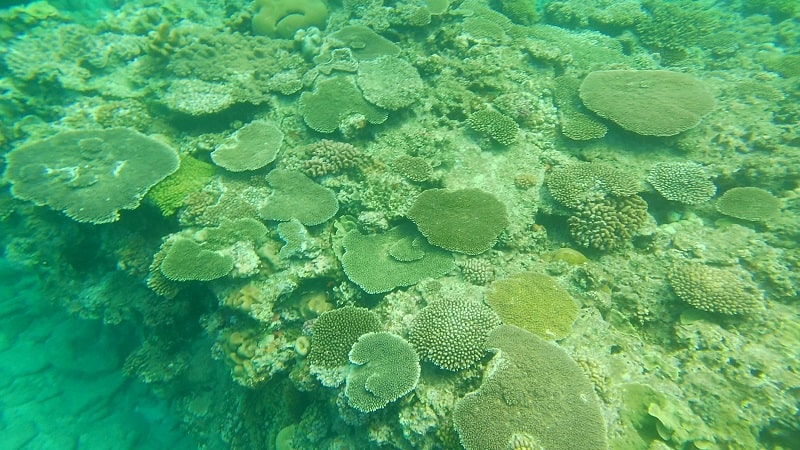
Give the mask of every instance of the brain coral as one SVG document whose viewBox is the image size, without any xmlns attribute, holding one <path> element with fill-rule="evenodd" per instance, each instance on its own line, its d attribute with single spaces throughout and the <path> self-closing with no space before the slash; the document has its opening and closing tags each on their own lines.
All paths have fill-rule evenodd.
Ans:
<svg viewBox="0 0 800 450">
<path fill-rule="evenodd" d="M 424 85 L 417 70 L 408 62 L 394 56 L 387 55 L 368 61 L 362 61 L 358 66 L 358 74 L 356 80 L 358 86 L 362 91 L 366 100 L 380 107 L 393 111 L 408 106 L 416 100 L 420 95 Z"/>
<path fill-rule="evenodd" d="M 273 189 L 264 206 L 259 209 L 259 215 L 265 219 L 269 220 L 286 221 L 296 219 L 304 225 L 318 225 L 332 218 L 338 211 L 339 206 L 334 192 L 316 183 L 301 172 L 282 169 L 274 169 L 267 175 L 266 180 Z"/>
<path fill-rule="evenodd" d="M 321 0 L 256 0 L 255 5 L 260 9 L 252 19 L 253 33 L 274 37 L 289 39 L 293 38 L 296 31 L 313 26 L 324 27 L 328 14 L 328 9 L 325 1 Z"/>
<path fill-rule="evenodd" d="M 647 180 L 665 199 L 691 205 L 701 203 L 712 197 L 716 192 L 716 188 L 701 165 L 691 162 L 664 162 L 653 165 L 649 173 Z"/>
<path fill-rule="evenodd" d="M 738 187 L 727 190 L 716 202 L 716 207 L 717 211 L 725 215 L 748 221 L 767 221 L 776 217 L 780 212 L 780 200 L 767 191 L 756 187 Z"/>
<path fill-rule="evenodd" d="M 516 141 L 519 130 L 519 126 L 512 118 L 491 109 L 484 109 L 471 114 L 467 122 L 472 129 L 478 132 L 485 134 L 502 145 L 508 145 L 512 144 Z"/>
<path fill-rule="evenodd" d="M 635 175 L 607 164 L 592 162 L 577 162 L 558 167 L 548 173 L 545 180 L 548 188 L 553 198 L 563 205 L 574 208 L 578 207 L 587 201 L 610 195 L 622 197 L 634 195 L 641 190 L 641 184 Z"/>
<path fill-rule="evenodd" d="M 430 243 L 445 249 L 472 255 L 480 254 L 493 246 L 500 234 L 508 224 L 506 206 L 491 194 L 477 189 L 465 189 L 449 191 L 444 189 L 430 189 L 421 193 L 407 213 L 407 217 L 411 219 Z"/>
<path fill-rule="evenodd" d="M 4 176 L 12 185 L 11 192 L 15 197 L 63 211 L 67 216 L 77 221 L 99 224 L 113 222 L 119 219 L 119 211 L 123 209 L 135 209 L 150 188 L 179 168 L 179 158 L 177 152 L 167 145 L 128 128 L 113 128 L 102 130 L 72 131 L 61 132 L 50 138 L 18 147 L 6 155 L 7 164 Z"/>
<path fill-rule="evenodd" d="M 701 310 L 731 315 L 749 313 L 763 306 L 763 295 L 753 283 L 731 270 L 716 268 L 699 263 L 690 262 L 677 264 L 668 272 L 668 280 L 673 290 L 680 299 L 694 307 Z"/>
<path fill-rule="evenodd" d="M 715 100 L 701 81 L 687 74 L 660 70 L 609 70 L 591 72 L 580 85 L 579 95 L 585 106 L 602 117 L 612 120 L 625 129 L 642 135 L 661 136 L 671 136 L 694 127 L 700 122 L 701 118 L 714 108 Z"/>
<path fill-rule="evenodd" d="M 500 324 L 500 320 L 492 310 L 480 301 L 457 298 L 445 298 L 433 302 L 424 307 L 415 318 L 412 323 L 409 339 L 422 359 L 431 361 L 439 367 L 451 371 L 457 371 L 470 367 L 486 353 L 486 341 L 491 331 Z"/>
<path fill-rule="evenodd" d="M 581 369 L 562 349 L 522 329 L 509 325 L 502 325 L 491 333 L 487 345 L 497 350 L 479 390 L 467 395 L 456 403 L 453 413 L 453 421 L 465 450 L 506 450 L 521 439 L 533 445 L 525 448 L 556 450 L 607 450 L 608 446 L 604 421 L 593 386 Z"/>
<path fill-rule="evenodd" d="M 323 372 L 327 369 L 335 369 L 349 366 L 348 355 L 353 345 L 361 335 L 371 332 L 378 332 L 381 328 L 381 324 L 376 314 L 363 307 L 346 306 L 345 307 L 324 312 L 315 320 L 311 328 L 312 333 L 310 350 L 307 357 L 310 363 L 312 372 Z M 341 378 L 328 383 L 321 379 L 326 385 L 333 386 L 345 381 Z"/>
<path fill-rule="evenodd" d="M 380 409 L 410 392 L 417 384 L 420 374 L 419 358 L 411 345 L 401 337 L 387 332 L 365 333 L 353 345 L 349 353 L 351 365 L 346 380 L 345 394 L 349 404 L 362 412 L 371 412 Z"/>
<path fill-rule="evenodd" d="M 601 198 L 583 203 L 568 220 L 569 231 L 575 241 L 584 247 L 593 248 L 604 251 L 612 250 L 620 247 L 630 240 L 633 236 L 647 221 L 647 204 L 640 196 L 634 195 L 626 197 L 613 197 Z"/>
<path fill-rule="evenodd" d="M 533 333 L 545 339 L 559 339 L 565 337 L 569 332 L 579 312 L 578 306 L 570 294 L 560 287 L 554 279 L 547 275 L 530 272 L 518 274 L 510 278 L 496 281 L 492 284 L 486 295 L 486 301 L 499 316 L 505 324 L 514 325 Z"/>
<path fill-rule="evenodd" d="M 258 120 L 247 124 L 240 128 L 214 150 L 211 154 L 211 158 L 217 165 L 234 172 L 246 171 L 259 169 L 274 161 L 282 143 L 284 135 L 277 126 L 267 121 Z"/>
<path fill-rule="evenodd" d="M 451 254 L 428 244 L 409 223 L 391 229 L 385 233 L 372 235 L 362 235 L 356 230 L 349 232 L 342 241 L 345 252 L 340 257 L 343 269 L 350 280 L 357 284 L 366 292 L 372 294 L 387 292 L 399 286 L 406 286 L 415 284 L 424 278 L 440 276 L 450 271 L 454 265 Z"/>
<path fill-rule="evenodd" d="M 299 104 L 299 110 L 306 124 L 311 128 L 322 133 L 333 133 L 347 117 L 353 115 L 362 115 L 367 122 L 374 124 L 383 123 L 388 117 L 387 113 L 367 102 L 351 78 L 341 75 L 332 78 L 318 81 L 314 92 L 303 92 L 300 97 Z"/>
</svg>

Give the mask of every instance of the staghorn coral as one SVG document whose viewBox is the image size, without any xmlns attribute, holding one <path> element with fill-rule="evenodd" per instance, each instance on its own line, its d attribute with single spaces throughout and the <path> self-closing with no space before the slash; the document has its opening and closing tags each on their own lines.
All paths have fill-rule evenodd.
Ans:
<svg viewBox="0 0 800 450">
<path fill-rule="evenodd" d="M 715 206 L 718 212 L 722 214 L 744 220 L 756 222 L 766 222 L 771 220 L 779 215 L 781 205 L 780 200 L 764 189 L 753 187 L 737 187 L 728 190 L 717 200 Z"/>
<path fill-rule="evenodd" d="M 351 365 L 346 380 L 345 395 L 349 404 L 361 412 L 372 412 L 380 409 L 410 392 L 416 386 L 420 376 L 419 358 L 411 345 L 402 337 L 386 332 L 373 332 L 364 334 L 354 343 L 348 355 Z"/>
<path fill-rule="evenodd" d="M 699 263 L 690 262 L 675 264 L 668 273 L 668 280 L 673 290 L 680 299 L 692 306 L 700 310 L 730 315 L 747 314 L 763 307 L 763 295 L 759 290 L 757 286 L 733 270 L 717 268 Z"/>
<path fill-rule="evenodd" d="M 178 153 L 168 145 L 127 128 L 113 128 L 94 131 L 64 131 L 46 139 L 18 147 L 6 155 L 7 164 L 4 177 L 12 183 L 11 192 L 15 197 L 62 211 L 69 217 L 77 221 L 98 224 L 118 221 L 120 209 L 137 209 L 141 200 L 150 188 L 177 170 L 179 166 Z"/>
<path fill-rule="evenodd" d="M 492 284 L 486 294 L 486 302 L 498 315 L 505 324 L 514 325 L 535 334 L 540 337 L 548 340 L 561 339 L 568 334 L 579 312 L 578 306 L 574 299 L 549 276 L 526 271 L 508 278 L 496 281 Z"/>
<path fill-rule="evenodd" d="M 584 202 L 568 220 L 569 231 L 574 240 L 583 247 L 592 248 L 604 251 L 616 249 L 626 244 L 647 221 L 647 204 L 640 196 L 635 195 L 626 197 L 608 197 Z"/>
<path fill-rule="evenodd" d="M 665 162 L 652 165 L 647 180 L 665 199 L 691 205 L 705 202 L 716 193 L 716 187 L 710 180 L 703 167 L 698 164 L 690 162 Z"/>
<path fill-rule="evenodd" d="M 523 439 L 535 448 L 545 448 L 555 450 L 607 450 L 608 446 L 602 413 L 593 387 L 578 365 L 560 348 L 512 325 L 502 325 L 494 330 L 489 337 L 487 345 L 497 351 L 479 389 L 457 401 L 453 413 L 453 420 L 462 444 L 466 450 L 506 450 Z"/>
<path fill-rule="evenodd" d="M 480 254 L 492 247 L 508 224 L 506 207 L 492 194 L 476 189 L 447 190 L 443 189 L 432 189 L 421 192 L 407 213 L 407 217 L 412 220 L 431 244 L 452 251 L 473 255 Z"/>
<path fill-rule="evenodd" d="M 430 361 L 440 368 L 451 371 L 467 369 L 483 357 L 487 350 L 486 341 L 492 329 L 500 325 L 500 320 L 492 310 L 481 302 L 470 299 L 446 297 L 430 303 L 421 310 L 412 322 L 409 340 L 419 354 L 421 359 Z"/>
</svg>

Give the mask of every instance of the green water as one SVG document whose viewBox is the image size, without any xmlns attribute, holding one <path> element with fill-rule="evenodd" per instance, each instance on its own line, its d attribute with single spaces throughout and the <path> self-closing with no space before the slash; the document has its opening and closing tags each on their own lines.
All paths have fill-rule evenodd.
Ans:
<svg viewBox="0 0 800 450">
<path fill-rule="evenodd" d="M 794 1 L 533 0 L 360 0 L 66 1 L 0 2 L 0 351 L 0 449 L 502 449 L 591 450 L 800 449 L 800 127 L 800 7 Z"/>
</svg>

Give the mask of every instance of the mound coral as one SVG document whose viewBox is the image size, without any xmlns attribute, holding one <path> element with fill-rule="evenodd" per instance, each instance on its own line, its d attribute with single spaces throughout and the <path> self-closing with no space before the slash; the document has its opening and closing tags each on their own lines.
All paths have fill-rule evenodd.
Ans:
<svg viewBox="0 0 800 450">
<path fill-rule="evenodd" d="M 179 166 L 179 157 L 176 151 L 168 145 L 127 128 L 113 128 L 102 130 L 66 131 L 49 138 L 18 147 L 6 155 L 7 164 L 4 176 L 12 184 L 11 193 L 17 198 L 31 201 L 40 206 L 46 205 L 53 209 L 62 211 L 69 217 L 77 221 L 98 224 L 113 222 L 119 219 L 119 211 L 125 209 L 136 209 L 150 188 L 177 170 Z"/>
<path fill-rule="evenodd" d="M 764 189 L 753 187 L 737 187 L 728 190 L 717 200 L 715 206 L 718 212 L 722 214 L 744 220 L 757 222 L 771 220 L 780 214 L 780 200 Z"/>
<path fill-rule="evenodd" d="M 430 189 L 421 193 L 407 213 L 407 217 L 412 220 L 431 244 L 449 250 L 476 256 L 491 248 L 496 242 L 500 234 L 508 225 L 506 206 L 491 194 L 477 189 L 448 190 L 442 189 Z"/>
<path fill-rule="evenodd" d="M 500 325 L 500 319 L 488 306 L 476 300 L 457 298 L 443 298 L 429 304 L 422 309 L 412 322 L 409 340 L 415 348 L 421 359 L 428 360 L 444 370 L 457 371 L 470 367 L 486 354 L 486 342 L 491 330 Z"/>
<path fill-rule="evenodd" d="M 259 120 L 247 124 L 240 128 L 214 150 L 211 154 L 211 158 L 217 165 L 234 172 L 246 171 L 259 169 L 274 161 L 281 146 L 284 135 L 277 126 L 270 122 Z"/>
<path fill-rule="evenodd" d="M 362 235 L 356 230 L 349 232 L 342 241 L 344 252 L 340 258 L 343 269 L 350 280 L 357 284 L 366 292 L 371 294 L 387 292 L 397 287 L 412 285 L 425 278 L 438 277 L 450 271 L 454 264 L 451 254 L 428 244 L 409 224 L 396 227 L 382 234 Z"/>
<path fill-rule="evenodd" d="M 548 173 L 545 180 L 552 197 L 560 203 L 571 208 L 577 208 L 586 201 L 610 195 L 621 197 L 631 196 L 641 191 L 641 184 L 635 175 L 607 164 L 591 162 L 577 162 L 558 167 Z"/>
<path fill-rule="evenodd" d="M 608 446 L 604 421 L 593 386 L 581 369 L 562 349 L 522 329 L 509 325 L 502 325 L 491 333 L 486 345 L 497 350 L 479 390 L 467 395 L 456 403 L 453 413 L 453 421 L 465 450 L 506 450 L 516 443 L 526 442 L 531 445 L 517 448 L 564 450 L 607 450 Z"/>
<path fill-rule="evenodd" d="M 294 219 L 307 226 L 320 224 L 330 219 L 337 213 L 339 206 L 334 192 L 316 183 L 301 172 L 282 169 L 274 169 L 265 177 L 273 190 L 264 206 L 259 209 L 259 215 L 266 220 L 287 221 Z"/>
<path fill-rule="evenodd" d="M 715 100 L 701 81 L 687 74 L 660 70 L 606 70 L 591 72 L 582 82 L 579 92 L 580 97 L 586 107 L 600 116 L 611 120 L 625 129 L 642 135 L 659 136 L 672 136 L 696 126 L 704 116 L 714 108 Z"/>
<path fill-rule="evenodd" d="M 516 142 L 517 136 L 519 132 L 519 126 L 512 118 L 491 109 L 485 109 L 473 113 L 468 119 L 468 125 L 474 130 L 478 132 L 483 133 L 502 145 L 510 145 Z"/>
<path fill-rule="evenodd" d="M 606 251 L 616 249 L 628 242 L 647 221 L 647 204 L 640 196 L 634 195 L 626 197 L 609 197 L 583 202 L 568 220 L 569 231 L 574 240 L 583 247 Z"/>
<path fill-rule="evenodd" d="M 568 334 L 579 312 L 578 306 L 573 298 L 550 276 L 529 272 L 525 272 L 493 283 L 486 295 L 486 301 L 499 316 L 503 323 L 516 326 L 533 333 L 542 338 L 550 340 L 563 338 Z"/>
<path fill-rule="evenodd" d="M 706 311 L 730 315 L 751 313 L 763 306 L 763 295 L 753 283 L 734 271 L 726 269 L 716 268 L 699 263 L 690 262 L 677 264 L 668 272 L 668 279 L 671 287 L 679 298 L 695 308 Z"/>
<path fill-rule="evenodd" d="M 326 1 L 322 0 L 256 0 L 255 4 L 259 9 L 252 21 L 253 33 L 276 38 L 291 39 L 298 30 L 313 26 L 323 28 L 327 19 L 328 11 Z"/>
<path fill-rule="evenodd" d="M 381 330 L 381 324 L 376 314 L 363 307 L 346 306 L 342 308 L 332 310 L 322 313 L 314 322 L 312 326 L 311 348 L 307 356 L 312 373 L 315 373 L 326 386 L 336 386 L 344 382 L 344 374 L 339 373 L 329 376 L 330 372 L 334 372 L 343 367 L 347 367 L 350 363 L 348 355 L 354 343 L 364 334 Z"/>
<path fill-rule="evenodd" d="M 349 353 L 350 369 L 346 379 L 345 395 L 350 405 L 363 412 L 371 412 L 382 408 L 410 392 L 417 384 L 420 374 L 419 358 L 411 345 L 401 337 L 387 332 L 365 333 L 354 343 Z"/>
<path fill-rule="evenodd" d="M 353 115 L 362 115 L 365 121 L 374 124 L 383 123 L 388 117 L 386 112 L 367 102 L 353 81 L 351 77 L 337 76 L 333 78 L 317 81 L 314 92 L 303 92 L 300 97 L 299 104 L 299 110 L 306 124 L 311 128 L 322 133 L 333 133 L 345 119 Z"/>
<path fill-rule="evenodd" d="M 664 198 L 685 204 L 692 205 L 706 201 L 716 193 L 716 188 L 701 165 L 690 162 L 664 162 L 653 165 L 649 173 L 647 180 Z"/>
</svg>

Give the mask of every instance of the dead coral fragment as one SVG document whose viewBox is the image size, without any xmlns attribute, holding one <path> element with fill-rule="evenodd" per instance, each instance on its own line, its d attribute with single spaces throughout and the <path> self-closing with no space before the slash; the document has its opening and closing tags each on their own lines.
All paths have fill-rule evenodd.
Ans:
<svg viewBox="0 0 800 450">
<path fill-rule="evenodd" d="M 104 130 L 70 131 L 62 132 L 50 138 L 18 147 L 6 155 L 7 164 L 4 177 L 12 183 L 11 193 L 17 198 L 31 201 L 41 206 L 45 205 L 64 212 L 67 216 L 77 221 L 99 224 L 113 222 L 119 219 L 119 211 L 125 209 L 136 209 L 150 188 L 177 170 L 179 166 L 178 153 L 168 145 L 127 128 L 113 128 Z"/>
<path fill-rule="evenodd" d="M 657 136 L 672 136 L 696 126 L 704 116 L 714 108 L 715 100 L 701 81 L 687 74 L 660 70 L 609 70 L 591 72 L 582 82 L 579 92 L 580 97 L 586 107 L 602 117 L 612 120 L 625 129 L 642 135 Z"/>
<path fill-rule="evenodd" d="M 430 189 L 420 194 L 407 214 L 431 244 L 449 250 L 474 255 L 480 254 L 492 247 L 508 224 L 506 206 L 491 194 L 477 189 L 464 189 L 451 191 L 443 189 Z"/>
</svg>

